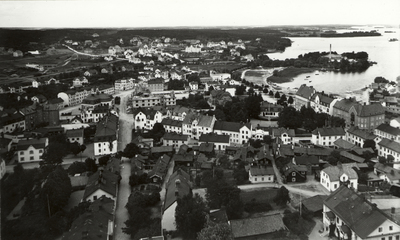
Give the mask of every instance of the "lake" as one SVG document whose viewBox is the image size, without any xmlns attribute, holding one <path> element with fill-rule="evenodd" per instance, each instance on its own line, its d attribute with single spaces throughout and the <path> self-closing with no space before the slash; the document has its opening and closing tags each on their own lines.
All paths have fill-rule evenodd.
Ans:
<svg viewBox="0 0 400 240">
<path fill-rule="evenodd" d="M 348 91 L 358 90 L 370 84 L 377 76 L 381 76 L 391 81 L 395 81 L 400 74 L 400 41 L 394 42 L 389 42 L 390 37 L 400 39 L 400 29 L 387 28 L 379 29 L 375 29 L 382 33 L 382 36 L 376 37 L 332 38 L 303 38 L 299 37 L 295 38 L 289 38 L 293 41 L 291 47 L 286 48 L 285 52 L 268 54 L 271 59 L 278 59 L 283 60 L 287 58 L 296 58 L 301 54 L 318 51 L 324 51 L 328 52 L 330 44 L 332 44 L 332 50 L 340 54 L 344 52 L 353 52 L 366 51 L 369 55 L 369 60 L 377 63 L 364 72 L 360 73 L 345 73 L 345 74 L 333 72 L 317 72 L 298 75 L 292 82 L 279 84 L 283 88 L 293 88 L 298 87 L 302 84 L 306 84 L 315 88 L 319 91 L 323 91 L 333 93 L 342 94 Z M 383 33 L 388 30 L 396 32 L 394 33 Z M 358 29 L 364 31 L 371 29 Z M 347 30 L 337 31 L 342 32 Z"/>
</svg>

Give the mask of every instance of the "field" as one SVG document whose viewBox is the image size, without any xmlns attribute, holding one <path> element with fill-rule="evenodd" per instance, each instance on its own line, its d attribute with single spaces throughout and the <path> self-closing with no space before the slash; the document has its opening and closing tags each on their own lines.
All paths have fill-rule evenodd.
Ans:
<svg viewBox="0 0 400 240">
<path fill-rule="evenodd" d="M 275 83 L 281 83 L 290 82 L 294 79 L 293 78 L 301 74 L 306 73 L 310 73 L 316 70 L 317 69 L 311 68 L 302 68 L 288 67 L 290 68 L 286 68 L 278 72 L 277 76 L 271 76 L 267 78 L 267 81 Z"/>
</svg>

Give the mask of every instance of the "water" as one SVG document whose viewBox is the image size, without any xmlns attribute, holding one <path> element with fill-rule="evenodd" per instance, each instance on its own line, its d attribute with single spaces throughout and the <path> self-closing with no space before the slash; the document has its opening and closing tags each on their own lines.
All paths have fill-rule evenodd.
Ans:
<svg viewBox="0 0 400 240">
<path fill-rule="evenodd" d="M 287 58 L 296 58 L 301 54 L 318 51 L 329 51 L 329 45 L 332 44 L 332 51 L 336 51 L 337 53 L 366 51 L 369 55 L 369 60 L 378 63 L 372 66 L 366 71 L 362 73 L 345 73 L 345 74 L 333 72 L 317 72 L 298 75 L 292 82 L 279 84 L 283 88 L 293 88 L 298 87 L 302 84 L 306 84 L 315 88 L 319 91 L 323 91 L 332 93 L 343 94 L 349 91 L 358 90 L 369 85 L 378 76 L 382 76 L 391 81 L 395 81 L 400 74 L 400 41 L 394 42 L 389 42 L 389 38 L 396 38 L 400 40 L 400 29 L 391 29 L 386 28 L 382 29 L 376 29 L 383 35 L 379 37 L 333 38 L 290 38 L 293 42 L 291 47 L 287 48 L 284 53 L 278 53 L 268 54 L 269 58 L 283 60 Z M 367 31 L 372 28 L 363 28 L 358 30 Z M 388 30 L 395 31 L 395 33 L 383 33 Z M 341 30 L 339 32 L 350 31 L 348 30 Z M 311 76 L 308 78 L 305 76 Z"/>
</svg>

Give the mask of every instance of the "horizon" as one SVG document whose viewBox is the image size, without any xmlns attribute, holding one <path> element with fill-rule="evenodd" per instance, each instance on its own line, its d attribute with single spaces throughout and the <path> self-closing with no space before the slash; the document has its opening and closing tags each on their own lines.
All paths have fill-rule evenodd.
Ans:
<svg viewBox="0 0 400 240">
<path fill-rule="evenodd" d="M 168 28 L 236 28 L 296 26 L 331 25 L 361 26 L 370 25 L 389 25 L 399 27 L 400 23 L 398 16 L 400 9 L 400 0 L 387 0 L 377 3 L 371 0 L 354 0 L 350 1 L 340 0 L 327 4 L 319 0 L 283 0 L 276 2 L 268 0 L 251 0 L 245 4 L 240 0 L 223 1 L 204 0 L 200 3 L 193 0 L 151 0 L 146 2 L 118 0 L 114 1 L 70 0 L 62 1 L 58 0 L 46 1 L 22 1 L 0 1 L 0 28 L 14 28 L 55 29 L 70 28 L 74 29 L 113 28 L 141 29 Z"/>
</svg>

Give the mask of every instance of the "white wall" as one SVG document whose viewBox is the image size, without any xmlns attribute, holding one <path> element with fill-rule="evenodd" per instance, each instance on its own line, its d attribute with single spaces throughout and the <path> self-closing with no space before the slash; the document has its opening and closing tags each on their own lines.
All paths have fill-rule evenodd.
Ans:
<svg viewBox="0 0 400 240">
<path fill-rule="evenodd" d="M 96 200 L 94 198 L 96 195 L 98 200 L 101 196 L 105 195 L 105 196 L 110 198 L 114 200 L 115 201 L 116 201 L 116 197 L 100 189 L 97 190 L 86 198 L 87 199 L 83 199 L 86 201 L 90 201 L 89 200 L 93 202 Z M 118 185 L 117 188 L 118 190 Z"/>
<path fill-rule="evenodd" d="M 44 148 L 36 149 L 32 146 L 30 146 L 27 150 L 19 151 L 18 152 L 18 161 L 21 163 L 33 162 L 42 160 L 41 157 L 44 152 Z M 34 153 L 29 153 L 32 151 Z M 32 160 L 30 159 L 33 158 Z M 23 161 L 22 159 L 23 157 Z"/>
<path fill-rule="evenodd" d="M 115 140 L 111 143 L 113 144 L 111 152 L 110 150 L 110 146 L 109 142 L 95 142 L 94 145 L 94 154 L 95 156 L 99 155 L 103 155 L 112 154 L 117 152 L 117 140 Z M 100 147 L 99 145 L 100 143 Z"/>
<path fill-rule="evenodd" d="M 176 200 L 171 206 L 164 211 L 162 218 L 162 229 L 164 229 L 167 231 L 174 231 L 176 230 L 175 221 L 175 211 L 177 204 Z"/>
</svg>

